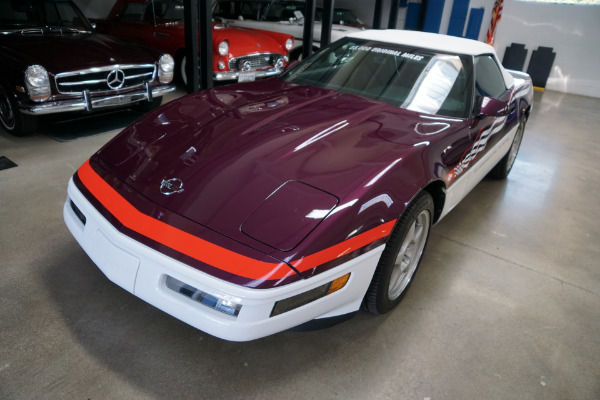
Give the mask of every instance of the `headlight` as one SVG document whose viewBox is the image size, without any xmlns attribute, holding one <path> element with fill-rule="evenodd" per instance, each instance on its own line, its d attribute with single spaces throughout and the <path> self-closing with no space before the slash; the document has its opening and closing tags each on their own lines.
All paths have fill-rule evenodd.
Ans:
<svg viewBox="0 0 600 400">
<path fill-rule="evenodd" d="M 223 56 L 227 55 L 229 50 L 229 46 L 227 42 L 225 41 L 223 41 L 219 43 L 218 47 L 218 51 L 221 56 Z"/>
<path fill-rule="evenodd" d="M 284 66 L 284 59 L 283 57 L 279 57 L 276 62 L 275 64 L 275 68 L 278 69 L 282 69 Z"/>
<path fill-rule="evenodd" d="M 240 303 L 240 299 L 223 298 L 212 295 L 167 275 L 166 282 L 166 287 L 187 297 L 205 306 L 233 317 L 237 317 L 242 307 Z"/>
<path fill-rule="evenodd" d="M 35 101 L 43 101 L 48 99 L 51 94 L 50 84 L 48 74 L 45 68 L 39 65 L 33 65 L 28 67 L 25 73 L 25 82 L 31 99 Z"/>
<path fill-rule="evenodd" d="M 285 47 L 288 51 L 292 49 L 294 42 L 293 38 L 289 38 L 286 40 Z"/>
<path fill-rule="evenodd" d="M 173 80 L 174 70 L 174 60 L 172 56 L 168 54 L 163 54 L 159 60 L 159 72 L 158 70 L 159 81 L 162 83 L 169 83 Z"/>
</svg>

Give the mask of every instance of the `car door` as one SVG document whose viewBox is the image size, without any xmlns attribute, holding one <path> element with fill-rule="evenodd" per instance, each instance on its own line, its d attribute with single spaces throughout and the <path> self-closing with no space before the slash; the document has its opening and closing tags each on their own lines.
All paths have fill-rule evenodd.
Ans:
<svg viewBox="0 0 600 400">
<path fill-rule="evenodd" d="M 481 101 L 485 102 L 489 99 L 499 100 L 510 105 L 511 95 L 511 90 L 507 87 L 496 58 L 490 54 L 475 56 L 474 60 L 476 105 L 472 121 L 470 135 L 473 144 L 462 160 L 462 164 L 467 164 L 472 170 L 469 177 L 467 192 L 471 190 L 482 179 L 504 154 L 497 154 L 498 145 L 509 133 L 516 119 L 516 111 L 514 107 L 510 108 L 502 115 L 482 115 L 480 111 Z"/>
<path fill-rule="evenodd" d="M 511 91 L 506 85 L 502 73 L 494 56 L 490 54 L 474 56 L 473 61 L 473 84 L 474 106 L 468 121 L 468 128 L 463 136 L 449 146 L 447 154 L 442 155 L 446 165 L 451 167 L 446 177 L 446 183 L 448 187 L 447 200 L 444 213 L 448 212 L 478 184 L 504 154 L 498 154 L 497 144 L 505 137 L 515 124 L 516 115 L 514 110 L 506 115 L 482 115 L 480 111 L 482 103 L 494 99 L 508 103 L 511 96 Z"/>
<path fill-rule="evenodd" d="M 154 20 L 153 1 L 141 2 L 132 1 L 125 4 L 119 15 L 117 22 L 113 26 L 110 33 L 118 37 L 155 47 L 154 45 L 155 29 Z"/>
<path fill-rule="evenodd" d="M 175 55 L 176 51 L 185 46 L 185 39 L 183 35 L 183 2 L 172 0 L 153 0 L 148 2 L 143 22 L 153 27 L 147 31 L 151 32 L 148 44 L 165 52 Z"/>
</svg>

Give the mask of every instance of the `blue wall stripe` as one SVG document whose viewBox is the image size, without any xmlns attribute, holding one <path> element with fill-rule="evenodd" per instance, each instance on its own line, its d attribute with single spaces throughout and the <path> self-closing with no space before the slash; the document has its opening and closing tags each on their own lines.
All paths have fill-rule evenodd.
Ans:
<svg viewBox="0 0 600 400">
<path fill-rule="evenodd" d="M 470 0 L 454 0 L 451 13 L 447 34 L 454 36 L 461 37 L 463 36 L 464 28 L 466 22 L 467 16 Z"/>
<path fill-rule="evenodd" d="M 416 30 L 418 29 L 420 9 L 421 7 L 421 3 L 416 3 L 412 2 L 407 4 L 407 11 L 405 25 L 404 29 L 409 30 Z"/>
<path fill-rule="evenodd" d="M 429 0 L 427 6 L 424 24 L 423 31 L 428 32 L 435 33 L 439 33 L 439 31 L 445 0 Z"/>
<path fill-rule="evenodd" d="M 471 8 L 470 13 L 469 19 L 466 32 L 465 37 L 471 39 L 478 40 L 479 35 L 484 14 L 484 8 Z"/>
</svg>

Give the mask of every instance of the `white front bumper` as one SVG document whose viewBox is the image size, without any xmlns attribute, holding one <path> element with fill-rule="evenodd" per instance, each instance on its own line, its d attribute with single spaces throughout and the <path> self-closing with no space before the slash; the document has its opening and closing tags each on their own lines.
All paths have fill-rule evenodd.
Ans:
<svg viewBox="0 0 600 400">
<path fill-rule="evenodd" d="M 314 319 L 344 315 L 358 310 L 370 282 L 384 246 L 379 247 L 332 269 L 308 279 L 272 289 L 253 289 L 229 283 L 200 271 L 150 248 L 115 229 L 91 204 L 81 193 L 71 179 L 68 186 L 68 196 L 63 209 L 65 222 L 75 238 L 92 260 L 110 280 L 152 305 L 200 330 L 223 339 L 235 341 L 248 341 L 289 329 Z M 352 273 L 348 282 L 343 289 L 300 307 L 276 316 L 270 316 L 276 302 L 320 286 L 348 273 Z M 168 288 L 166 284 L 168 275 L 215 297 L 232 301 L 242 305 L 238 316 L 231 316 L 208 307 Z M 84 225 L 71 207 L 71 200 L 87 219 Z"/>
</svg>

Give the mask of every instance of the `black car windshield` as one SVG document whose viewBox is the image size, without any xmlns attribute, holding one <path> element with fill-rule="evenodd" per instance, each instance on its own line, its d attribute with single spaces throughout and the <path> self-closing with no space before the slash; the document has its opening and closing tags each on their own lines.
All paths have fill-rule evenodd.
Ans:
<svg viewBox="0 0 600 400">
<path fill-rule="evenodd" d="M 25 31 L 33 29 L 45 29 L 49 30 L 56 29 L 60 31 L 91 31 L 92 27 L 87 20 L 75 6 L 70 1 L 50 0 L 0 0 L 0 31 Z"/>
<path fill-rule="evenodd" d="M 355 16 L 351 10 L 345 9 L 341 9 L 335 8 L 333 15 L 333 23 L 340 24 L 362 24 L 363 22 Z M 316 8 L 315 20 L 322 21 L 323 17 L 323 8 Z"/>
<path fill-rule="evenodd" d="M 182 1 L 176 0 L 162 0 L 160 1 L 154 1 L 154 10 L 156 21 L 156 23 L 161 23 L 179 21 L 184 21 L 184 6 Z"/>
<path fill-rule="evenodd" d="M 428 50 L 409 48 L 387 43 L 359 40 L 347 38 L 339 41 L 308 59 L 283 75 L 279 78 L 289 83 L 317 86 L 345 93 L 358 95 L 385 102 L 391 105 L 415 111 L 453 117 L 466 118 L 470 114 L 472 98 L 472 63 L 470 57 L 433 52 Z"/>
<path fill-rule="evenodd" d="M 270 7 L 265 17 L 265 21 L 286 21 L 292 18 L 296 18 L 295 12 L 299 11 L 304 14 L 305 8 L 305 2 L 289 1 L 282 1 L 280 2 L 274 2 Z"/>
</svg>

